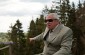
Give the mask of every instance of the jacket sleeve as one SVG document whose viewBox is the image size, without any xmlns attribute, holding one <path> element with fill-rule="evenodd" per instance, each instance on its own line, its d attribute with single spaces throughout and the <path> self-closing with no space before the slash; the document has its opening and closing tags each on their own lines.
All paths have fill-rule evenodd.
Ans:
<svg viewBox="0 0 85 55">
<path fill-rule="evenodd" d="M 60 51 L 58 51 L 52 55 L 70 55 L 71 53 L 72 40 L 72 38 L 73 34 L 71 29 L 67 31 L 63 37 L 61 43 L 61 48 L 58 50 Z"/>
<path fill-rule="evenodd" d="M 43 40 L 43 36 L 44 32 L 34 37 L 34 40 L 37 41 Z"/>
</svg>

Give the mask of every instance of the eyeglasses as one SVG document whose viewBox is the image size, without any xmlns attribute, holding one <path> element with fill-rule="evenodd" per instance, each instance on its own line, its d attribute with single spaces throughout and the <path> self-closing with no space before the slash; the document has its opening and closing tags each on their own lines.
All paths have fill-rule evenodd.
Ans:
<svg viewBox="0 0 85 55">
<path fill-rule="evenodd" d="M 49 19 L 45 20 L 45 23 L 49 22 L 53 22 L 53 20 L 58 20 L 56 19 Z"/>
</svg>

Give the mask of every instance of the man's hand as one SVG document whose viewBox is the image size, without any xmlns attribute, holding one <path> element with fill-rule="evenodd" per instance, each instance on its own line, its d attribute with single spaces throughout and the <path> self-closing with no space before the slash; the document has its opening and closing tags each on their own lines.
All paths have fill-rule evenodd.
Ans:
<svg viewBox="0 0 85 55">
<path fill-rule="evenodd" d="M 29 38 L 29 42 L 31 43 L 35 41 L 34 38 Z"/>
</svg>

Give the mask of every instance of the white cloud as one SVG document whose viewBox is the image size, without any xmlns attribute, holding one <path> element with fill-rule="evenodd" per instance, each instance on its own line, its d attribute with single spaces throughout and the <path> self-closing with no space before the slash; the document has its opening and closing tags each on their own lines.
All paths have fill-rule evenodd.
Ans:
<svg viewBox="0 0 85 55">
<path fill-rule="evenodd" d="M 31 20 L 34 19 L 34 21 L 36 17 L 40 17 L 38 16 L 42 13 L 41 12 L 45 5 L 48 5 L 46 6 L 50 7 L 52 2 L 50 2 L 54 0 L 0 0 L 0 32 L 7 32 L 7 30 L 11 29 L 8 27 L 12 24 L 10 23 L 14 24 L 18 18 L 22 24 L 24 32 L 25 31 L 26 32 Z M 59 0 L 55 0 L 57 1 Z"/>
<path fill-rule="evenodd" d="M 22 2 L 34 2 L 45 3 L 49 2 L 51 0 L 19 0 Z"/>
<path fill-rule="evenodd" d="M 10 23 L 14 24 L 18 18 L 21 22 L 24 30 L 26 32 L 31 20 L 34 19 L 34 21 L 36 17 L 37 18 L 40 14 L 42 10 L 44 7 L 44 5 L 43 4 L 38 2 L 34 3 L 34 2 L 31 3 L 27 2 L 29 3 L 21 2 L 18 0 L 2 0 L 4 1 L 0 2 L 0 32 L 7 32 L 7 30 L 11 29 L 8 27 L 12 24 Z M 33 17 L 33 18 L 32 19 L 32 17 Z"/>
<path fill-rule="evenodd" d="M 19 19 L 22 24 L 23 30 L 26 32 L 29 26 L 30 22 L 33 18 L 34 21 L 36 19 L 31 17 L 33 16 L 22 16 L 20 17 L 8 16 L 0 16 L 0 32 L 6 32 L 11 29 L 9 27 L 12 25 L 10 24 L 14 25 L 18 19 Z M 38 15 L 36 15 L 33 17 L 38 17 Z"/>
<path fill-rule="evenodd" d="M 30 15 L 28 14 L 34 15 L 35 13 L 39 13 L 42 9 L 43 7 L 44 9 L 44 5 L 41 3 L 26 3 L 20 2 L 22 3 L 18 2 L 19 3 L 15 2 L 13 2 L 8 5 L 1 7 L 0 8 L 0 15 L 10 15 L 17 16 L 22 15 L 20 16 L 25 15 Z"/>
</svg>

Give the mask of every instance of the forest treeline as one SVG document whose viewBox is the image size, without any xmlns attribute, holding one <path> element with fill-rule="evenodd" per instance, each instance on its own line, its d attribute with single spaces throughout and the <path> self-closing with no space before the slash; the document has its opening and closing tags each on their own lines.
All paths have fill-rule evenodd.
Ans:
<svg viewBox="0 0 85 55">
<path fill-rule="evenodd" d="M 81 3 L 80 0 L 79 1 L 79 2 L 76 6 L 74 2 L 71 4 L 69 0 L 60 0 L 59 2 L 53 1 L 51 2 L 53 3 L 51 7 L 49 9 L 46 5 L 45 7 L 42 11 L 42 13 L 39 18 L 36 18 L 36 21 L 32 20 L 31 19 L 30 26 L 29 25 L 28 29 L 27 33 L 24 33 L 22 29 L 23 27 L 22 28 L 22 24 L 18 19 L 14 25 L 10 25 L 10 29 L 12 29 L 8 31 L 8 37 L 9 35 L 8 39 L 14 43 L 12 45 L 11 43 L 12 49 L 12 54 L 15 55 L 32 55 L 42 52 L 43 48 L 43 44 L 44 46 L 43 42 L 40 41 L 38 42 L 29 43 L 29 39 L 30 37 L 34 37 L 39 34 L 43 32 L 45 28 L 44 17 L 45 19 L 44 15 L 50 13 L 58 13 L 61 23 L 62 23 L 67 26 L 71 28 L 73 31 L 73 38 L 72 53 L 75 55 L 84 55 L 85 53 L 85 1 Z M 8 53 L 4 53 L 4 50 L 2 54 L 1 52 L 0 55 L 5 55 L 3 54 L 8 55 L 9 55 Z"/>
</svg>

